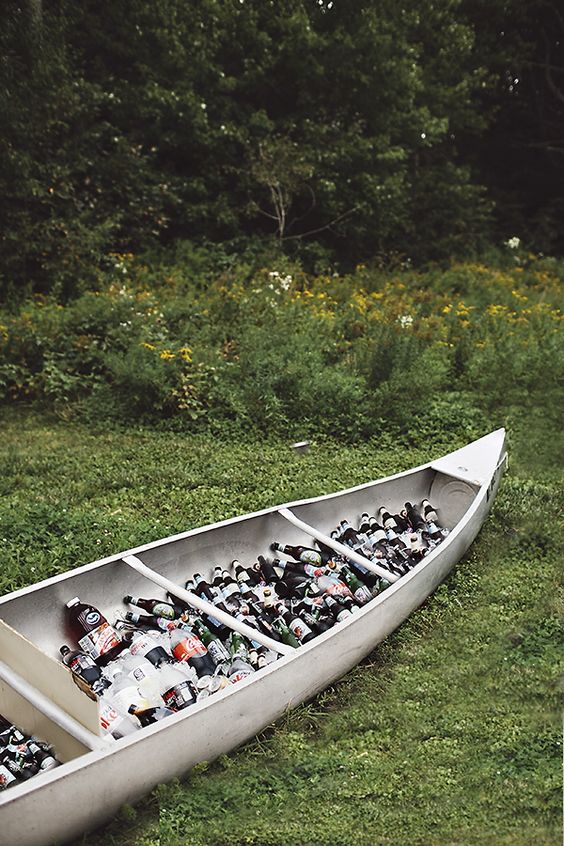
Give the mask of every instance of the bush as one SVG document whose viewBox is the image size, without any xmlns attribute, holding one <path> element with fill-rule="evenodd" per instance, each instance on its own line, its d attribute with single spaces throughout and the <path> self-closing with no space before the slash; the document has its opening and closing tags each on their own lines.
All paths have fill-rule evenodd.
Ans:
<svg viewBox="0 0 564 846">
<path fill-rule="evenodd" d="M 250 263 L 228 265 L 210 282 L 210 267 L 205 257 L 186 246 L 177 265 L 166 264 L 162 256 L 153 266 L 130 255 L 115 256 L 103 287 L 64 305 L 51 298 L 36 295 L 14 312 L 0 314 L 0 395 L 4 402 L 36 401 L 64 415 L 129 423 L 139 419 L 187 429 L 238 429 L 291 434 L 326 433 L 350 440 L 377 434 L 383 422 L 400 434 L 453 428 L 480 434 L 479 413 L 499 422 L 505 411 L 529 403 L 546 404 L 559 396 L 558 369 L 553 365 L 561 356 L 560 312 L 556 306 L 563 269 L 557 262 L 528 255 L 498 265 L 460 264 L 423 274 L 407 270 L 394 272 L 359 266 L 354 274 L 309 276 L 288 260 L 254 272 Z"/>
</svg>

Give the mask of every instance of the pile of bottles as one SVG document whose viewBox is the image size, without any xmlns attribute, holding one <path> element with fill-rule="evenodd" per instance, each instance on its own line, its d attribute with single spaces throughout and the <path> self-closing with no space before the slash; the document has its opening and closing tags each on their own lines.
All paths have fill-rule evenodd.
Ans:
<svg viewBox="0 0 564 846">
<path fill-rule="evenodd" d="M 7 719 L 0 714 L 0 791 L 28 780 L 39 773 L 52 769 L 60 764 L 49 745 L 33 736 L 25 734 Z"/>
<path fill-rule="evenodd" d="M 68 631 L 78 647 L 61 646 L 62 659 L 87 691 L 99 698 L 102 730 L 117 739 L 181 710 L 246 677 L 279 658 L 279 653 L 239 634 L 213 616 L 196 610 L 171 593 L 166 600 L 128 596 L 123 597 L 124 605 L 136 610 L 118 611 L 113 625 L 94 607 L 75 598 L 66 604 Z M 319 541 L 315 547 L 285 545 L 273 541 L 271 551 L 284 557 L 260 556 L 250 568 L 233 559 L 229 570 L 217 564 L 207 580 L 197 572 L 185 583 L 185 589 L 208 601 L 216 608 L 276 641 L 294 647 L 305 644 L 356 612 L 391 583 Z M 357 530 L 345 519 L 331 534 L 332 538 L 396 575 L 404 575 L 444 538 L 449 530 L 439 528 L 437 513 L 426 499 L 420 510 L 408 502 L 400 513 L 392 515 L 385 507 L 378 510 L 378 518 L 362 513 Z"/>
</svg>

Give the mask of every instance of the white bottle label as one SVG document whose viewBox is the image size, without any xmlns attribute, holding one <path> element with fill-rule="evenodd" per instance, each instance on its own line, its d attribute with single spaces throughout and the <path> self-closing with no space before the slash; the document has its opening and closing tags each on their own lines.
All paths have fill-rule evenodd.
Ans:
<svg viewBox="0 0 564 846">
<path fill-rule="evenodd" d="M 4 765 L 0 765 L 0 790 L 7 788 L 11 784 L 16 781 L 16 778 Z"/>
<path fill-rule="evenodd" d="M 312 633 L 311 628 L 302 620 L 298 618 L 295 618 L 289 622 L 289 627 L 297 639 L 301 641 L 304 637 Z"/>
</svg>

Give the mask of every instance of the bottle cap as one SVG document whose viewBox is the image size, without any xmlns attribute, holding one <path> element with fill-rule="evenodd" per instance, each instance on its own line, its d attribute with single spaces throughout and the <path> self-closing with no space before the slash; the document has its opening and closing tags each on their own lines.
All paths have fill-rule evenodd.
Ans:
<svg viewBox="0 0 564 846">
<path fill-rule="evenodd" d="M 59 650 L 61 655 L 65 655 L 69 653 L 71 651 L 69 646 L 65 644 L 66 645 L 62 645 Z"/>
<path fill-rule="evenodd" d="M 66 607 L 69 608 L 75 605 L 76 604 L 80 603 L 80 601 L 79 597 L 74 597 L 74 598 L 70 600 L 66 603 Z"/>
</svg>

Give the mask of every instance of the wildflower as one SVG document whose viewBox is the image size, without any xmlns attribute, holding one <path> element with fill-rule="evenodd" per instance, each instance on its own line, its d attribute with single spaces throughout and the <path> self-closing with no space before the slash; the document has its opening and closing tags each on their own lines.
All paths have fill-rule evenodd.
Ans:
<svg viewBox="0 0 564 846">
<path fill-rule="evenodd" d="M 173 353 L 169 350 L 164 350 L 159 353 L 159 357 L 163 360 L 171 360 L 175 358 L 176 357 L 174 353 Z"/>
<path fill-rule="evenodd" d="M 402 327 L 406 328 L 412 326 L 413 322 L 413 318 L 411 315 L 407 314 L 408 315 L 402 315 L 398 317 L 398 321 Z"/>
<path fill-rule="evenodd" d="M 513 250 L 518 248 L 520 245 L 520 240 L 521 239 L 516 236 L 512 236 L 514 237 L 509 238 L 507 242 L 506 241 L 506 246 Z"/>
<path fill-rule="evenodd" d="M 141 345 L 145 348 L 151 350 L 155 350 L 155 345 L 145 342 L 144 341 Z"/>
</svg>

